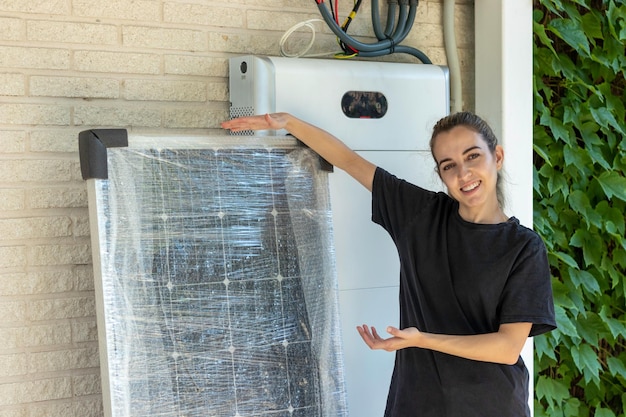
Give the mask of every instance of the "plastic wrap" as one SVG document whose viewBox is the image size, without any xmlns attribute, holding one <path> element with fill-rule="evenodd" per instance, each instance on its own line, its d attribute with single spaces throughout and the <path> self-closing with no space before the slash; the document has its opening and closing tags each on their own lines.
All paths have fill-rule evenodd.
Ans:
<svg viewBox="0 0 626 417">
<path fill-rule="evenodd" d="M 275 141 L 265 138 L 263 144 L 228 146 L 207 142 L 184 148 L 137 147 L 108 149 L 108 180 L 93 180 L 97 218 L 97 245 L 101 293 L 99 323 L 105 327 L 106 340 L 100 340 L 103 368 L 106 378 L 112 417 L 171 416 L 274 416 L 279 417 L 346 416 L 346 407 L 327 173 L 319 169 L 318 155 L 288 139 Z"/>
</svg>

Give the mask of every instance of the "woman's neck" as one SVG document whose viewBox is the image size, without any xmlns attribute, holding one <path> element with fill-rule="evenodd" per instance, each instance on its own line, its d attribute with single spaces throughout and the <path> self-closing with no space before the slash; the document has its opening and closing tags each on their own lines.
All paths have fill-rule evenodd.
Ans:
<svg viewBox="0 0 626 417">
<path fill-rule="evenodd" d="M 471 208 L 460 206 L 459 209 L 459 214 L 462 219 L 468 222 L 480 224 L 497 224 L 506 222 L 509 218 L 504 212 L 499 205 L 496 208 L 488 210 L 472 210 Z"/>
</svg>

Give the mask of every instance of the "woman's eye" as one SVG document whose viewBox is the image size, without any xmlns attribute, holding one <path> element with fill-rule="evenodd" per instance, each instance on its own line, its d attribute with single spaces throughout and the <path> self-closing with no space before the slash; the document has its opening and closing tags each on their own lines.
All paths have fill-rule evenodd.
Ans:
<svg viewBox="0 0 626 417">
<path fill-rule="evenodd" d="M 447 164 L 449 165 L 444 165 L 442 169 L 444 171 L 451 170 L 449 169 L 453 168 L 453 164 Z"/>
<path fill-rule="evenodd" d="M 473 153 L 468 156 L 468 159 L 471 160 L 478 158 L 481 155 L 477 153 Z"/>
</svg>

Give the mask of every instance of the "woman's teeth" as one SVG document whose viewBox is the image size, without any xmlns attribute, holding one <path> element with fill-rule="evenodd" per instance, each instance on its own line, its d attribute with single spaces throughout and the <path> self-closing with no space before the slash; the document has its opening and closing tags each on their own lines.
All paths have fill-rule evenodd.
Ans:
<svg viewBox="0 0 626 417">
<path fill-rule="evenodd" d="M 471 191 L 476 188 L 480 185 L 480 181 L 476 181 L 466 186 L 461 189 L 462 191 L 467 192 Z"/>
</svg>

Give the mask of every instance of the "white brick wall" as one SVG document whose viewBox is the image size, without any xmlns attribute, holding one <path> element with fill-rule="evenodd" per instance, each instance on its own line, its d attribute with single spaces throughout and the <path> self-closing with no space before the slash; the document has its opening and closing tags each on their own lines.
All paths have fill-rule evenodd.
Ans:
<svg viewBox="0 0 626 417">
<path fill-rule="evenodd" d="M 102 407 L 86 191 L 80 173 L 76 135 L 82 130 L 100 127 L 125 127 L 135 132 L 222 133 L 218 124 L 228 116 L 227 57 L 239 54 L 279 54 L 278 42 L 285 30 L 299 21 L 320 17 L 313 0 L 0 0 L 0 417 L 102 417 Z M 441 0 L 421 0 L 414 29 L 405 44 L 422 49 L 437 64 L 446 64 L 441 21 Z M 464 96 L 467 108 L 473 108 L 473 0 L 456 0 L 458 40 L 464 77 Z M 371 42 L 370 4 L 366 1 L 351 27 L 351 33 Z M 317 42 L 311 52 L 337 51 L 336 40 L 325 26 L 318 22 Z M 294 35 L 289 45 L 306 45 L 310 35 L 305 30 Z M 340 0 L 340 9 L 344 18 L 353 1 Z M 413 62 L 409 56 L 392 56 L 379 59 Z"/>
</svg>

